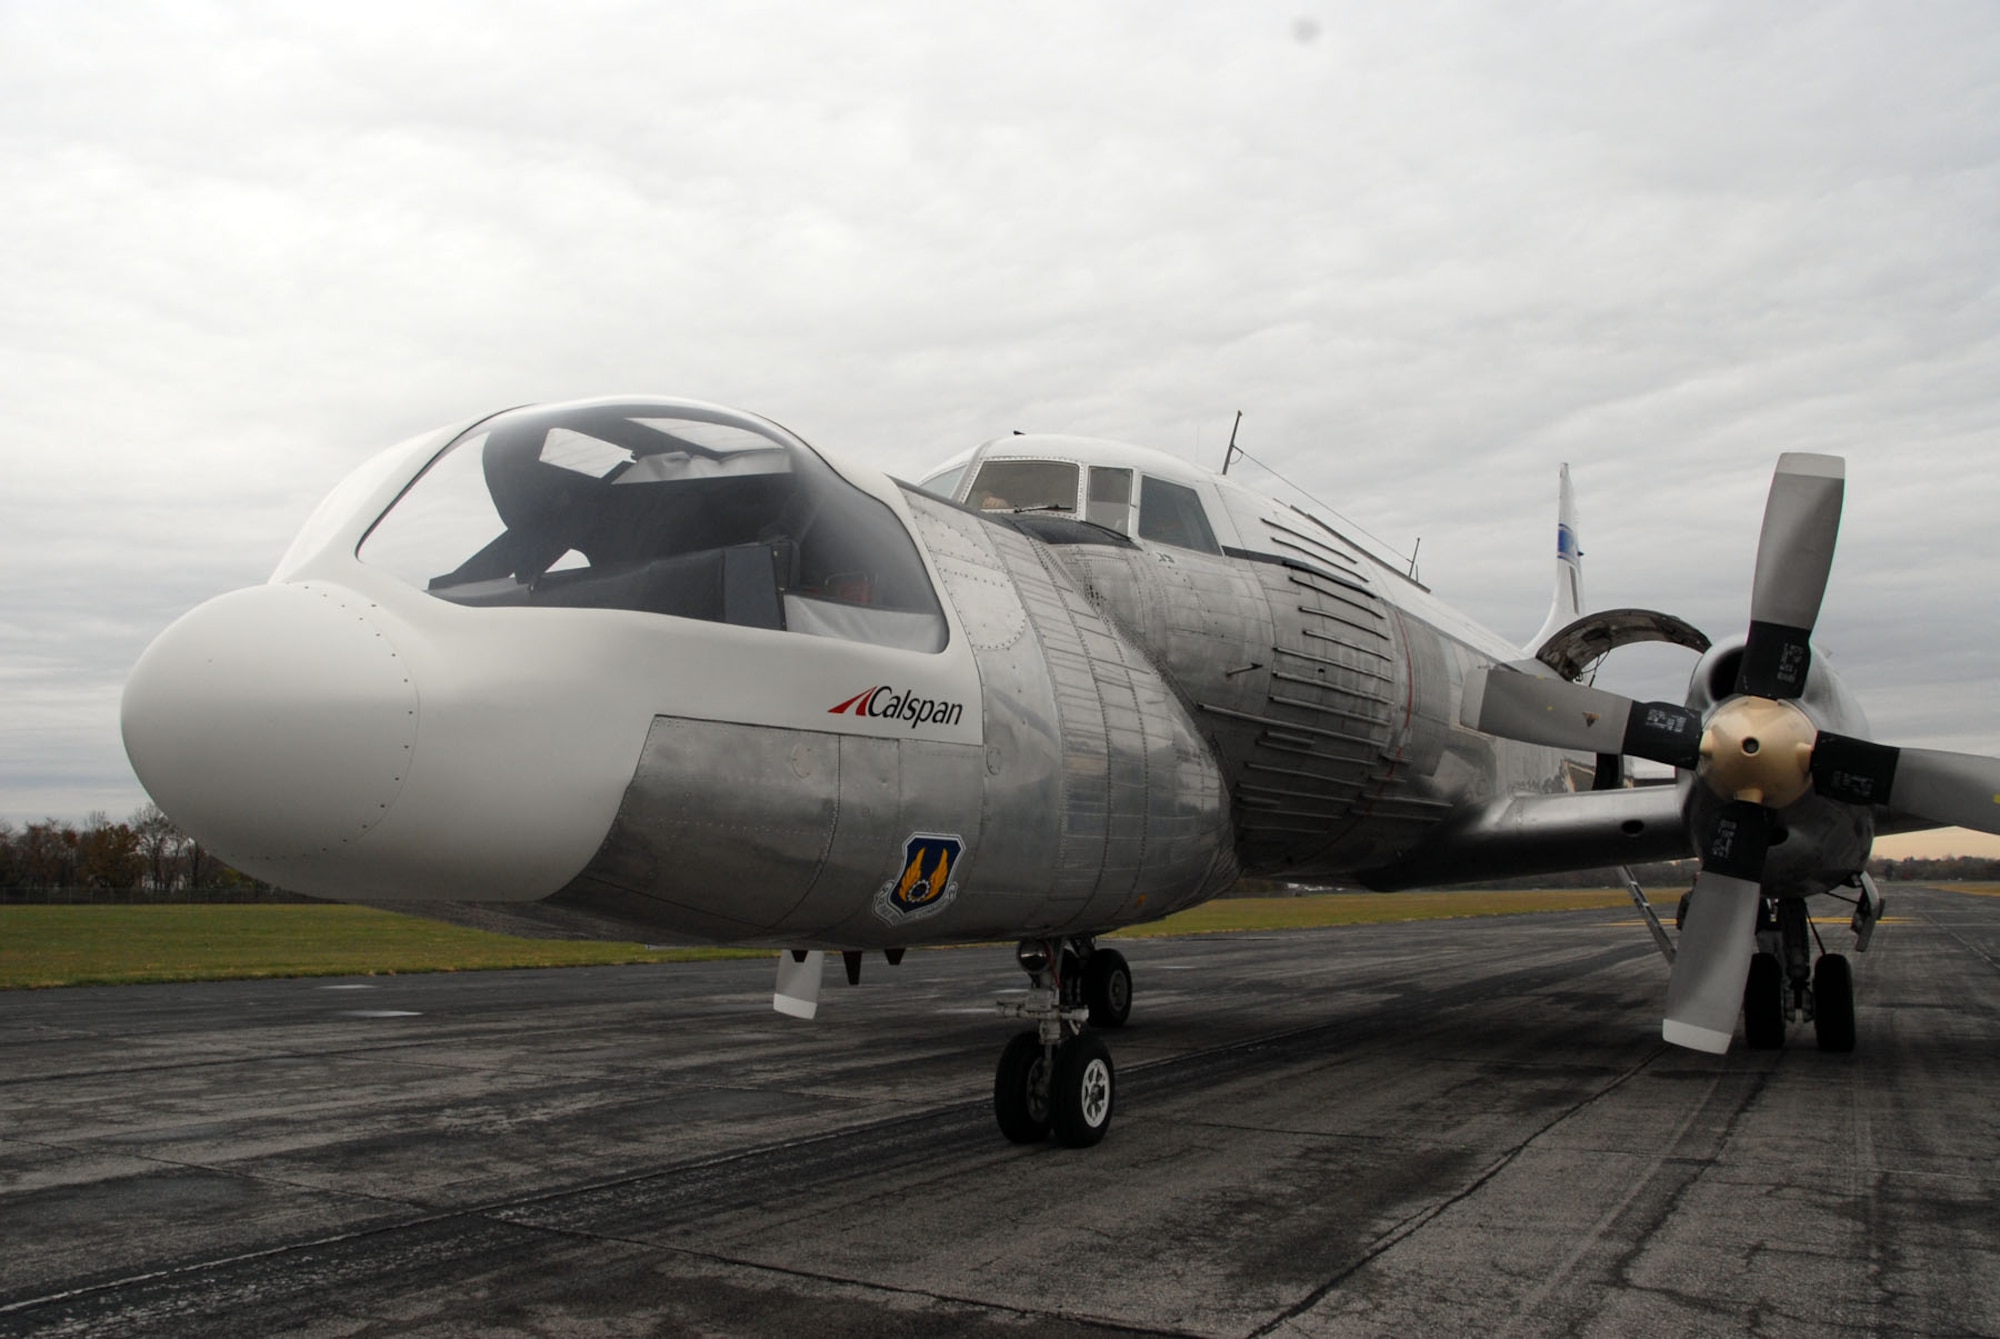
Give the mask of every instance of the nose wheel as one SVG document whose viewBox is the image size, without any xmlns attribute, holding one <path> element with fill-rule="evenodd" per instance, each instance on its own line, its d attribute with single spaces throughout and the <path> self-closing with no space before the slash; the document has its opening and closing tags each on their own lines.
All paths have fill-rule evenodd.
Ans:
<svg viewBox="0 0 2000 1339">
<path fill-rule="evenodd" d="M 1849 960 L 1844 955 L 1828 953 L 1819 958 L 1814 970 L 1813 991 L 1815 1005 L 1814 1020 L 1818 1045 L 1821 1050 L 1837 1053 L 1853 1052 L 1856 1044 L 1856 1025 L 1852 970 Z"/>
<path fill-rule="evenodd" d="M 1017 957 L 1033 981 L 1025 1001 L 1002 1001 L 1001 1011 L 1036 1024 L 1009 1040 L 996 1069 L 994 1101 L 995 1118 L 1006 1138 L 1015 1143 L 1036 1143 L 1051 1135 L 1068 1147 L 1090 1147 L 1105 1137 L 1115 1108 L 1116 1074 L 1109 1048 L 1097 1033 L 1084 1030 L 1087 1021 L 1115 1027 L 1123 1023 L 1130 1009 L 1130 973 L 1123 957 L 1112 950 L 1095 950 L 1087 940 L 1049 941 L 1023 940 Z"/>
<path fill-rule="evenodd" d="M 1844 1054 L 1856 1048 L 1856 1028 L 1852 966 L 1844 954 L 1821 952 L 1815 962 L 1810 954 L 1817 937 L 1801 899 L 1790 899 L 1760 910 L 1758 925 L 1760 950 L 1753 955 L 1742 1000 L 1746 1042 L 1751 1049 L 1780 1049 L 1786 1044 L 1788 1024 L 1802 1017 L 1813 1022 L 1819 1050 Z"/>
</svg>

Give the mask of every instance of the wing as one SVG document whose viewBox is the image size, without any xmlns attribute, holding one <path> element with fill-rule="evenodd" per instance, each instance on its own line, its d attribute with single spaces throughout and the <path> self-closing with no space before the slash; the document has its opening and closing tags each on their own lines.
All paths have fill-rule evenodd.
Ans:
<svg viewBox="0 0 2000 1339">
<path fill-rule="evenodd" d="M 1680 859 L 1693 853 L 1677 787 L 1665 785 L 1571 793 L 1514 795 L 1468 811 L 1405 860 L 1363 876 L 1370 886 L 1387 891 L 1429 884 L 1459 882 Z"/>
</svg>

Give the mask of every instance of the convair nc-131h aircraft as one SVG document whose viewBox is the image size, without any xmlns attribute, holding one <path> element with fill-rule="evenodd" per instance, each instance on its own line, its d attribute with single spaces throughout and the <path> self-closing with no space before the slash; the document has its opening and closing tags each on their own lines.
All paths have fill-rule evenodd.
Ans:
<svg viewBox="0 0 2000 1339">
<path fill-rule="evenodd" d="M 1958 824 L 2000 832 L 2000 761 L 1871 743 L 1859 706 L 1809 647 L 1838 531 L 1844 468 L 1831 456 L 1783 455 L 1764 512 L 1747 635 L 1716 643 L 1664 613 L 1583 613 L 1573 530 L 1564 512 L 1551 623 L 1526 649 L 1480 628 L 1324 520 L 1171 456 L 1114 442 L 1053 435 L 1005 436 L 955 458 L 915 487 L 819 452 L 767 419 L 693 401 L 618 399 L 516 409 L 414 438 L 361 466 L 320 505 L 265 584 L 212 599 L 165 630 L 134 668 L 122 703 L 125 743 L 140 780 L 177 824 L 244 872 L 317 896 L 449 913 L 445 903 L 492 902 L 542 932 L 771 946 L 778 953 L 778 1007 L 810 1016 L 823 959 L 928 944 L 1013 940 L 1032 988 L 1004 1008 L 1029 1024 L 1001 1052 L 994 1109 L 1009 1139 L 1096 1143 L 1114 1113 L 1114 1066 L 1100 1033 L 1126 1021 L 1130 967 L 1101 936 L 1214 898 L 1245 872 L 1342 879 L 1381 889 L 1700 856 L 1677 943 L 1650 924 L 1671 962 L 1665 1039 L 1721 1053 L 1743 1015 L 1749 1045 L 1782 1045 L 1788 1020 L 1810 1017 L 1825 1048 L 1854 1046 L 1853 988 L 1846 958 L 1814 952 L 1807 897 L 1845 897 L 1863 948 L 1882 905 L 1863 868 L 1877 828 Z M 1642 638 L 1676 640 L 1699 652 L 1685 703 L 1635 703 L 1577 681 L 1611 648 Z M 1627 757 L 1677 768 L 1673 784 L 1629 785 Z"/>
</svg>

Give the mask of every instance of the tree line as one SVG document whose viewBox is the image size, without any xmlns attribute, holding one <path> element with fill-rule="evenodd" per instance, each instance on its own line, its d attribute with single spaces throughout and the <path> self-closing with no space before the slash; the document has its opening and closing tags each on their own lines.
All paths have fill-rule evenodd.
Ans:
<svg viewBox="0 0 2000 1339">
<path fill-rule="evenodd" d="M 2000 859 L 1966 856 L 1948 856 L 1935 858 L 1871 858 L 1866 867 L 1877 882 L 1961 882 L 2000 881 Z M 1549 888 L 1614 888 L 1624 886 L 1616 870 L 1604 869 L 1495 881 L 1483 886 L 1516 889 Z M 1637 866 L 1632 874 L 1650 896 L 1676 889 L 1686 892 L 1699 872 L 1699 863 L 1692 859 Z"/>
<path fill-rule="evenodd" d="M 273 894 L 271 886 L 233 869 L 178 828 L 157 806 L 148 802 L 123 821 L 113 821 L 102 810 L 89 814 L 80 825 L 53 817 L 19 827 L 0 819 L 0 895 L 10 900 L 39 900 L 58 893 L 77 892 L 133 899 L 149 897 L 200 900 L 205 897 L 235 899 Z"/>
<path fill-rule="evenodd" d="M 2000 881 L 2000 859 L 1964 856 L 1947 856 L 1935 858 L 1874 859 L 1869 862 L 1870 873 L 1878 880 L 1905 882 Z"/>
<path fill-rule="evenodd" d="M 292 897 L 227 865 L 179 829 L 157 806 L 148 802 L 120 823 L 101 811 L 91 813 L 80 825 L 53 818 L 19 827 L 0 819 L 0 900 L 40 900 L 55 894 L 75 892 L 118 899 L 238 900 L 267 897 Z M 1872 859 L 1869 872 L 1884 882 L 2000 881 L 2000 859 L 1953 856 L 1927 859 Z M 1482 886 L 1508 888 L 1582 888 L 1623 886 L 1615 871 L 1597 870 L 1488 882 Z M 1690 860 L 1638 867 L 1633 873 L 1649 892 L 1692 884 L 1698 865 Z M 1244 879 L 1234 895 L 1267 895 L 1292 890 L 1277 880 Z"/>
</svg>

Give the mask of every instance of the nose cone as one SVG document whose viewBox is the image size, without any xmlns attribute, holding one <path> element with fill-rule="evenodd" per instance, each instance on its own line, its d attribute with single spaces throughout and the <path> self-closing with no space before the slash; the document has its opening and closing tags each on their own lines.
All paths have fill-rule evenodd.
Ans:
<svg viewBox="0 0 2000 1339">
<path fill-rule="evenodd" d="M 132 765 L 149 794 L 187 833 L 240 869 L 284 883 L 287 863 L 317 859 L 358 841 L 388 815 L 409 775 L 418 733 L 418 699 L 408 663 L 369 614 L 369 602 L 351 592 L 322 585 L 266 585 L 238 591 L 203 604 L 170 626 L 144 653 L 127 682 L 122 705 L 122 734 Z"/>
</svg>

